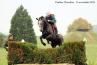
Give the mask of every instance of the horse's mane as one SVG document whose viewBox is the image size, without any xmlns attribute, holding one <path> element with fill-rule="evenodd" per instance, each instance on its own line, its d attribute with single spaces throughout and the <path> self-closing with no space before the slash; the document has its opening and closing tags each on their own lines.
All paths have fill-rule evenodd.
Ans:
<svg viewBox="0 0 97 65">
<path fill-rule="evenodd" d="M 42 16 L 38 18 L 40 19 L 38 20 L 42 20 L 43 26 L 43 31 L 41 32 L 46 33 L 51 33 L 51 32 L 50 28 L 51 30 L 50 25 L 44 16 Z"/>
<path fill-rule="evenodd" d="M 46 22 L 44 23 L 49 24 L 44 16 L 42 16 L 38 19 L 43 20 L 43 22 Z"/>
</svg>

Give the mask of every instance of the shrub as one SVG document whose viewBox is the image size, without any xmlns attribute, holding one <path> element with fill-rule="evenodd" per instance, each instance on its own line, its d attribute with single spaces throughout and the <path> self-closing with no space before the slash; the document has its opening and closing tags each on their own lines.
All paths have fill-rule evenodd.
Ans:
<svg viewBox="0 0 97 65">
<path fill-rule="evenodd" d="M 86 59 L 87 61 L 86 57 L 85 44 L 85 42 L 81 41 L 79 42 L 71 42 L 73 43 L 69 42 L 67 43 L 62 46 L 65 50 L 66 50 L 67 54 L 71 54 L 72 59 L 71 57 L 72 60 L 72 64 L 73 63 L 77 65 L 86 65 Z"/>
<path fill-rule="evenodd" d="M 35 48 L 37 47 L 34 45 L 31 44 L 33 43 L 29 43 L 29 44 L 26 42 L 23 43 L 21 42 L 10 41 L 8 42 L 9 46 L 8 44 L 9 47 L 8 52 L 8 56 L 9 64 L 12 63 L 10 64 L 14 63 L 18 63 L 16 64 L 25 62 L 26 59 L 27 60 L 29 54 L 31 54 L 30 51 Z M 29 62 L 31 62 L 30 60 Z M 26 62 L 27 62 L 28 61 L 26 61 Z"/>
<path fill-rule="evenodd" d="M 9 56 L 9 61 L 11 61 L 14 63 L 12 64 L 22 63 L 26 64 L 29 63 L 27 64 L 32 63 L 47 64 L 58 63 L 56 64 L 61 63 L 74 63 L 76 65 L 84 65 L 86 64 L 86 60 L 85 47 L 85 43 L 81 41 L 79 42 L 72 42 L 64 43 L 61 47 L 55 48 L 42 49 L 34 48 L 36 47 L 25 43 L 14 43 L 10 45 L 12 46 L 11 49 L 8 51 L 11 52 Z"/>
</svg>

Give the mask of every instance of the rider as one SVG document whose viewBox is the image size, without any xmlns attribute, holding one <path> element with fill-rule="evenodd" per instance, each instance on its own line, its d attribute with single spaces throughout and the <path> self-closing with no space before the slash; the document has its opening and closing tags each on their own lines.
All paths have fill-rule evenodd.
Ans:
<svg viewBox="0 0 97 65">
<path fill-rule="evenodd" d="M 46 16 L 46 19 L 51 26 L 54 34 L 54 30 L 56 35 L 58 33 L 56 25 L 56 20 L 54 14 L 51 14 L 49 11 Z"/>
</svg>

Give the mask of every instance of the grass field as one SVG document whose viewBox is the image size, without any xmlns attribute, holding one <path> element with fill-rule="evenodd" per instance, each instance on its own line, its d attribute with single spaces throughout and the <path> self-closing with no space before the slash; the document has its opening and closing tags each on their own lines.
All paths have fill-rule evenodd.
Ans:
<svg viewBox="0 0 97 65">
<path fill-rule="evenodd" d="M 8 63 L 7 58 L 7 53 L 5 49 L 4 48 L 0 48 L 0 65 L 8 65 L 8 64 L 7 61 Z"/>
<path fill-rule="evenodd" d="M 94 44 L 86 44 L 86 50 L 87 60 L 88 58 L 87 63 L 90 65 L 97 65 L 97 43 L 92 43 Z"/>
</svg>

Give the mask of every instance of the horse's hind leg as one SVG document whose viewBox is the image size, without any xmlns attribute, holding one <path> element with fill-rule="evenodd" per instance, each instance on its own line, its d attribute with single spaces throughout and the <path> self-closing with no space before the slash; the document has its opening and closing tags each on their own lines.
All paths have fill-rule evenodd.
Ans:
<svg viewBox="0 0 97 65">
<path fill-rule="evenodd" d="M 52 43 L 51 44 L 52 48 L 56 48 L 56 44 Z"/>
<path fill-rule="evenodd" d="M 43 41 L 42 36 L 40 36 L 40 40 L 43 45 L 46 46 L 46 45 Z"/>
</svg>

